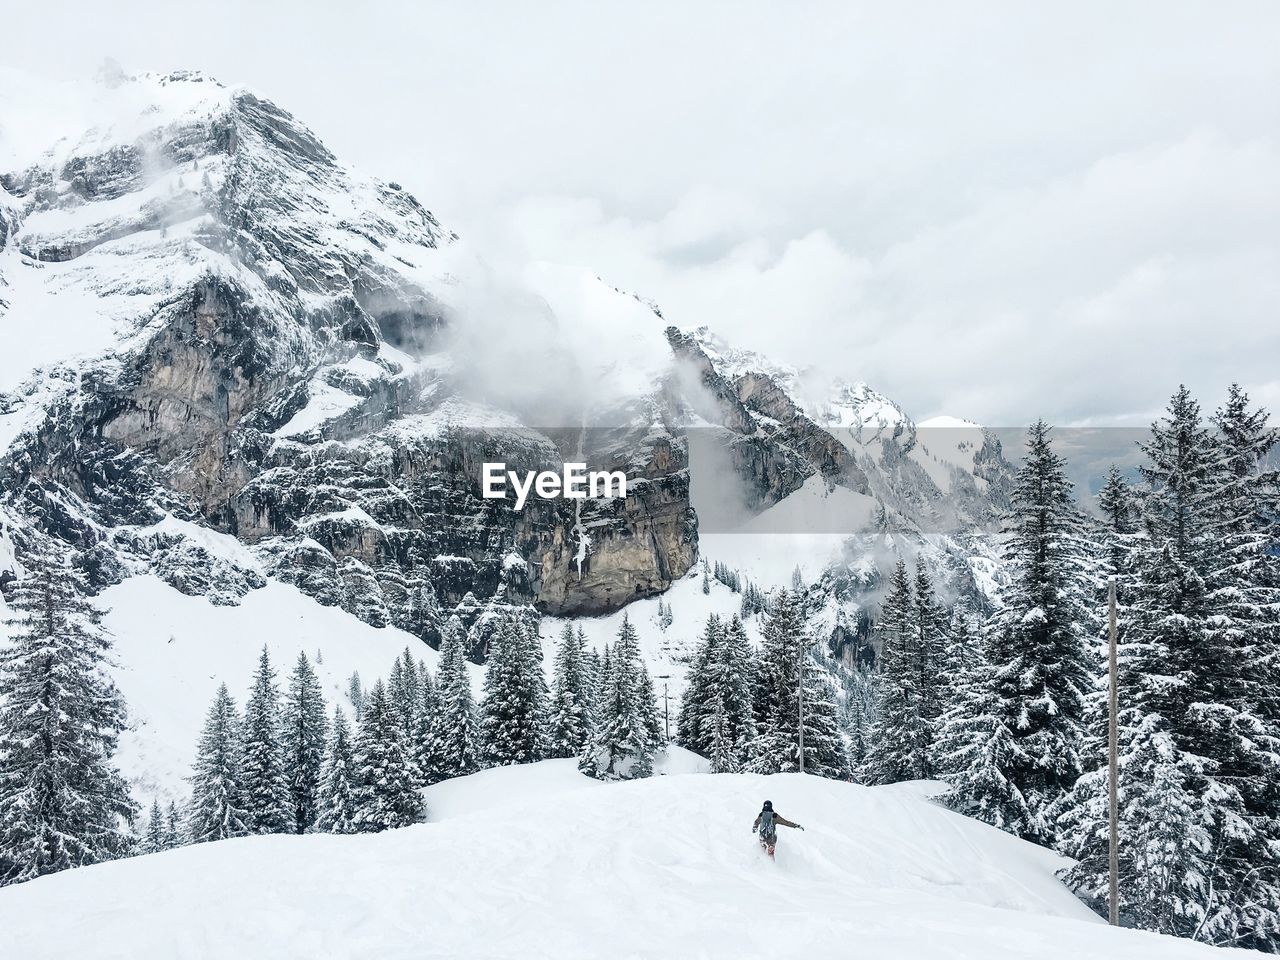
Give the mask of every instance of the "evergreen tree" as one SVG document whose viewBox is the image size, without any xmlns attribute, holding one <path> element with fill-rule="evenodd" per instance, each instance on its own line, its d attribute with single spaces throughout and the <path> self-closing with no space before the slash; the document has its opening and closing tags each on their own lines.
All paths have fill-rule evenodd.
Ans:
<svg viewBox="0 0 1280 960">
<path fill-rule="evenodd" d="M 998 611 L 989 624 L 989 654 L 993 669 L 991 695 L 982 699 L 982 707 L 995 712 L 987 718 L 973 718 L 964 726 L 971 734 L 992 737 L 994 742 L 952 748 L 952 757 L 966 757 L 979 766 L 957 772 L 952 779 L 953 802 L 1027 839 L 1047 845 L 1055 840 L 1052 806 L 1064 798 L 1085 768 L 1086 699 L 1094 679 L 1085 638 L 1091 634 L 1089 599 L 1092 580 L 1083 520 L 1073 499 L 1063 460 L 1052 450 L 1049 426 L 1040 420 L 1028 430 L 1027 454 L 1015 480 L 1005 561 L 1011 579 L 1000 591 Z"/>
<path fill-rule="evenodd" d="M 414 764 L 405 747 L 405 736 L 399 713 L 390 701 L 385 684 L 379 679 L 367 699 L 355 748 L 355 798 L 354 823 L 360 832 L 374 832 L 410 825 L 424 820 L 425 810 L 418 789 Z"/>
<path fill-rule="evenodd" d="M 642 716 L 648 741 L 654 751 L 665 749 L 667 742 L 665 717 L 663 711 L 658 707 L 655 688 L 651 677 L 641 658 L 639 662 L 640 675 L 640 700 L 642 708 Z"/>
<path fill-rule="evenodd" d="M 855 771 L 863 771 L 866 766 L 877 716 L 877 704 L 880 698 L 879 689 L 879 674 L 867 667 L 860 666 L 855 668 L 847 681 L 844 703 L 844 727 L 848 736 L 850 760 Z"/>
<path fill-rule="evenodd" d="M 206 718 L 190 780 L 193 790 L 187 829 L 193 843 L 244 835 L 250 833 L 243 783 L 243 759 L 239 716 L 225 683 L 220 685 Z"/>
<path fill-rule="evenodd" d="M 921 673 L 917 660 L 916 601 L 905 561 L 899 558 L 890 580 L 889 590 L 881 604 L 881 613 L 872 631 L 880 643 L 878 690 L 875 721 L 871 730 L 862 777 L 867 782 L 881 784 L 928 778 L 932 771 L 931 738 L 923 711 L 923 695 L 920 689 Z"/>
<path fill-rule="evenodd" d="M 437 689 L 439 705 L 433 742 L 435 768 L 442 778 L 462 776 L 479 770 L 481 763 L 481 742 L 478 718 L 464 649 L 465 637 L 460 620 L 453 615 L 443 628 Z"/>
<path fill-rule="evenodd" d="M 130 828 L 136 812 L 125 782 L 112 761 L 125 719 L 124 702 L 103 671 L 111 645 L 100 625 L 101 614 L 87 598 L 80 576 L 49 551 L 27 558 L 28 575 L 11 586 L 8 643 L 0 647 L 0 829 L 0 884 L 22 881 L 71 867 L 99 862 L 128 854 L 133 841 Z"/>
<path fill-rule="evenodd" d="M 435 683 L 425 662 L 419 660 L 416 666 L 418 680 L 417 691 L 419 702 L 413 717 L 416 727 L 412 730 L 410 740 L 410 752 L 417 770 L 420 784 L 425 786 L 437 782 L 444 777 L 438 760 L 437 737 L 440 722 L 438 694 Z"/>
<path fill-rule="evenodd" d="M 546 757 L 548 748 L 547 725 L 547 687 L 542 665 L 541 650 L 536 633 L 513 616 L 498 626 L 492 639 L 480 715 L 480 726 L 485 762 L 493 766 L 532 762 Z"/>
<path fill-rule="evenodd" d="M 936 775 L 937 766 L 934 757 L 934 743 L 940 718 L 945 708 L 947 698 L 946 677 L 944 669 L 947 624 L 945 615 L 936 598 L 933 583 L 922 557 L 917 557 L 914 583 L 914 601 L 911 624 L 916 683 L 919 700 L 918 710 L 928 743 L 922 754 L 928 767 L 927 776 L 931 778 Z"/>
<path fill-rule="evenodd" d="M 714 712 L 708 719 L 709 738 L 708 755 L 714 773 L 733 773 L 741 770 L 741 760 L 730 732 L 728 720 L 722 705 L 716 704 Z"/>
<path fill-rule="evenodd" d="M 1205 772 L 1194 759 L 1178 750 L 1158 717 L 1130 714 L 1121 732 L 1118 765 L 1120 879 L 1121 911 L 1145 928 L 1172 935 L 1188 936 L 1207 919 L 1212 880 L 1212 810 L 1196 801 L 1195 781 Z M 1080 856 L 1066 877 L 1083 897 L 1102 910 L 1109 892 L 1109 818 L 1108 773 L 1105 766 L 1083 775 L 1058 821 L 1063 834 L 1062 849 Z"/>
<path fill-rule="evenodd" d="M 584 669 L 582 639 L 567 622 L 562 631 L 555 658 L 551 707 L 550 756 L 563 758 L 576 757 L 582 753 L 591 725 L 591 693 Z"/>
<path fill-rule="evenodd" d="M 318 813 L 318 800 L 327 736 L 326 707 L 318 678 L 305 653 L 301 651 L 291 677 L 283 713 L 284 770 L 291 794 L 294 831 L 304 833 L 314 826 Z"/>
<path fill-rule="evenodd" d="M 750 745 L 756 733 L 753 712 L 752 652 L 741 621 L 736 615 L 727 627 L 713 614 L 708 621 L 688 674 L 689 680 L 682 703 L 677 728 L 677 738 L 681 744 L 711 759 L 715 772 L 734 772 L 748 760 Z"/>
<path fill-rule="evenodd" d="M 836 708 L 829 683 L 808 651 L 809 639 L 804 629 L 802 615 L 789 592 L 781 590 L 772 603 L 762 630 L 763 641 L 756 709 L 757 734 L 751 743 L 748 770 L 760 773 L 789 772 L 799 770 L 800 692 L 803 688 L 804 766 L 805 773 L 840 779 L 851 776 L 847 751 L 838 729 Z"/>
<path fill-rule="evenodd" d="M 277 833 L 294 831 L 295 825 L 292 801 L 285 769 L 286 757 L 282 747 L 279 696 L 268 651 L 264 644 L 245 713 L 242 729 L 243 749 L 242 780 L 246 823 L 251 833 Z"/>
<path fill-rule="evenodd" d="M 584 773 L 599 779 L 634 779 L 649 776 L 652 772 L 653 753 L 658 745 L 654 740 L 652 718 L 656 711 L 651 689 L 645 690 L 645 672 L 640 659 L 637 633 L 625 617 L 612 650 L 607 650 L 603 681 L 603 694 L 598 704 L 595 726 L 579 761 L 579 767 Z"/>
<path fill-rule="evenodd" d="M 601 684 L 602 662 L 599 652 L 592 648 L 586 646 L 586 639 L 581 627 L 578 627 L 578 639 L 583 648 L 583 670 L 592 721 L 594 724 L 595 709 Z"/>
<path fill-rule="evenodd" d="M 1129 566 L 1128 560 L 1132 551 L 1134 538 L 1138 531 L 1139 516 L 1134 492 L 1123 476 L 1118 467 L 1112 464 L 1097 497 L 1098 507 L 1103 519 L 1103 553 L 1104 573 L 1109 576 L 1123 577 Z"/>
<path fill-rule="evenodd" d="M 740 607 L 740 615 L 745 619 L 763 612 L 767 607 L 767 599 L 764 593 L 753 583 L 748 583 L 743 593 L 743 597 Z"/>
<path fill-rule="evenodd" d="M 948 649 L 949 705 L 941 720 L 937 757 L 940 770 L 953 787 L 946 800 L 959 811 L 1011 832 L 1034 817 L 1020 789 L 1008 779 L 1005 772 L 1015 768 L 1018 749 L 1013 732 L 1005 725 L 996 690 L 995 671 L 988 653 L 988 633 L 962 608 L 955 614 Z"/>
<path fill-rule="evenodd" d="M 358 812 L 356 795 L 358 771 L 347 722 L 340 705 L 335 705 L 327 756 L 324 767 L 319 797 L 317 829 L 330 833 L 347 834 L 359 832 Z"/>
<path fill-rule="evenodd" d="M 724 627 L 718 615 L 710 614 L 706 622 L 702 636 L 687 670 L 687 683 L 677 720 L 677 741 L 682 747 L 705 754 L 709 741 L 709 735 L 703 731 L 703 721 L 709 711 L 708 687 L 713 654 L 723 637 Z"/>
<path fill-rule="evenodd" d="M 186 842 L 183 832 L 177 805 L 171 800 L 167 809 L 165 840 L 167 848 L 171 849 L 179 847 Z"/>
<path fill-rule="evenodd" d="M 364 702 L 364 692 L 359 672 L 353 672 L 348 682 L 348 698 L 351 704 L 355 721 L 359 723 L 362 717 Z"/>
<path fill-rule="evenodd" d="M 387 696 L 396 714 L 402 730 L 409 736 L 417 729 L 421 704 L 421 679 L 409 648 L 406 648 L 393 664 L 386 685 Z"/>
<path fill-rule="evenodd" d="M 1212 598 L 1233 627 L 1227 636 L 1235 673 L 1229 702 L 1241 712 L 1239 732 L 1259 749 L 1239 753 L 1230 775 L 1238 779 L 1247 809 L 1280 850 L 1280 741 L 1280 612 L 1280 473 L 1270 465 L 1269 457 L 1280 450 L 1280 431 L 1270 427 L 1268 411 L 1250 408 L 1247 395 L 1233 383 L 1226 404 L 1213 415 L 1217 461 L 1213 497 L 1219 551 L 1213 562 Z"/>
<path fill-rule="evenodd" d="M 157 799 L 153 799 L 153 803 L 150 809 L 146 831 L 140 846 L 140 852 L 148 854 L 159 852 L 168 849 L 167 834 L 167 828 L 164 814 Z"/>
<path fill-rule="evenodd" d="M 595 680 L 595 694 L 593 700 L 593 718 L 597 725 L 606 711 L 606 704 L 608 696 L 609 679 L 612 669 L 612 645 L 606 643 L 603 652 L 599 654 Z"/>
</svg>

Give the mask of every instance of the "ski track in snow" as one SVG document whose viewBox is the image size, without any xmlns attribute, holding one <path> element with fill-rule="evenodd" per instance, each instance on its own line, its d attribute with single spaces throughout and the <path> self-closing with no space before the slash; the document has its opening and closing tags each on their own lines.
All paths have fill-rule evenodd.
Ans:
<svg viewBox="0 0 1280 960">
<path fill-rule="evenodd" d="M 573 960 L 577 958 L 892 958 L 896 960 L 1174 960 L 1228 956 L 1209 946 L 1105 926 L 1053 878 L 1056 855 L 922 800 L 920 785 L 867 788 L 795 775 L 669 776 L 620 784 L 602 784 L 579 775 L 571 760 L 492 770 L 427 788 L 430 823 L 377 835 L 256 837 L 208 844 L 63 873 L 0 891 L 0 923 L 10 956 L 33 960 L 123 960 L 316 958 Z M 776 863 L 764 859 L 749 828 L 764 797 L 807 831 L 781 829 Z M 59 936 L 48 936 L 55 916 Z"/>
</svg>

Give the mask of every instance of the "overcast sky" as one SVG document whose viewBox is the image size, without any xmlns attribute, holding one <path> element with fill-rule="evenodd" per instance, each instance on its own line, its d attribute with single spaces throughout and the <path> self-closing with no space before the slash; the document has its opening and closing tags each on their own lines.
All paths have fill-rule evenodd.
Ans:
<svg viewBox="0 0 1280 960">
<path fill-rule="evenodd" d="M 56 78 L 89 75 L 108 54 L 132 70 L 204 69 L 227 82 L 245 82 L 303 119 L 345 160 L 405 185 L 448 224 L 502 258 L 586 264 L 610 282 L 656 300 L 677 324 L 709 324 L 740 344 L 873 384 L 919 418 L 944 413 L 1007 426 L 1043 416 L 1063 425 L 1145 421 L 1183 380 L 1212 408 L 1234 378 L 1276 410 L 1280 398 L 1280 3 L 1075 3 L 1049 14 L 1047 4 L 633 3 L 402 4 L 223 2 L 190 7 L 174 2 L 42 3 L 6 4 L 0 63 Z"/>
</svg>

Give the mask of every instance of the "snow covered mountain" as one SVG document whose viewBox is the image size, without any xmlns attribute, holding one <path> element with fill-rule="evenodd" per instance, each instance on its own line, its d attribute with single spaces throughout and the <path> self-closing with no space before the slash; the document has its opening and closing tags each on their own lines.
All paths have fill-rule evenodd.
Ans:
<svg viewBox="0 0 1280 960">
<path fill-rule="evenodd" d="M 405 644 L 436 644 L 443 619 L 456 612 L 468 628 L 472 659 L 485 656 L 487 610 L 528 603 L 550 617 L 605 617 L 586 623 L 600 641 L 632 610 L 651 669 L 675 695 L 704 612 L 737 608 L 740 598 L 718 585 L 709 606 L 698 591 L 698 559 L 722 562 L 763 587 L 786 580 L 798 564 L 809 583 L 807 609 L 834 657 L 859 658 L 889 559 L 923 554 L 945 592 L 981 600 L 993 576 L 988 532 L 1006 503 L 1010 470 L 995 439 L 973 423 L 919 424 L 864 383 L 826 383 L 721 342 L 708 328 L 675 329 L 652 306 L 584 271 L 539 263 L 517 276 L 499 275 L 400 186 L 352 171 L 297 119 L 261 96 L 193 72 L 131 76 L 109 69 L 93 84 L 46 88 L 7 74 L 0 97 L 0 572 L 1 589 L 33 541 L 50 536 L 74 548 L 121 641 L 119 679 L 136 721 L 121 758 L 134 782 L 167 794 L 180 788 L 199 714 L 219 679 L 241 684 L 253 652 L 268 642 L 279 661 L 320 649 L 331 690 L 356 668 L 376 675 Z M 546 469 L 569 459 L 628 473 L 625 501 L 532 501 L 523 511 L 480 497 L 480 464 L 499 459 L 513 469 Z M 675 608 L 677 627 L 651 626 L 658 596 Z"/>
<path fill-rule="evenodd" d="M 569 760 L 490 770 L 428 788 L 430 823 L 381 834 L 247 837 L 68 871 L 6 889 L 0 900 L 0 926 L 12 956 L 163 960 L 176 956 L 258 958 L 315 956 L 546 958 L 711 958 L 846 957 L 1014 960 L 1174 960 L 1247 955 L 1143 932 L 1108 928 L 1054 879 L 1055 854 L 926 802 L 917 785 L 869 788 L 792 775 L 671 775 L 607 786 L 580 775 Z M 807 828 L 782 836 L 775 864 L 764 858 L 748 828 L 764 796 Z M 51 947 L 47 930 L 50 917 L 59 917 L 59 947 Z"/>
</svg>

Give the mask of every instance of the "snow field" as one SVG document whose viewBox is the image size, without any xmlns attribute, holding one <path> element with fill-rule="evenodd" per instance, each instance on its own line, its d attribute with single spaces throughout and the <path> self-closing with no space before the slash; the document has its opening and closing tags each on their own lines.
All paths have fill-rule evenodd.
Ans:
<svg viewBox="0 0 1280 960">
<path fill-rule="evenodd" d="M 125 960 L 313 958 L 556 958 L 813 958 L 1135 960 L 1223 957 L 1215 948 L 1134 931 L 1110 930 L 1053 878 L 1057 856 L 937 807 L 911 788 L 867 788 L 793 775 L 676 775 L 618 784 L 602 784 L 579 775 L 570 760 L 545 763 L 491 770 L 428 788 L 429 823 L 376 835 L 265 836 L 208 844 L 61 873 L 0 891 L 0 920 L 10 955 L 28 960 Z M 783 815 L 806 825 L 805 833 L 781 828 L 777 863 L 762 857 L 749 826 L 766 797 Z M 48 935 L 51 917 L 61 932 L 56 945 Z"/>
</svg>

